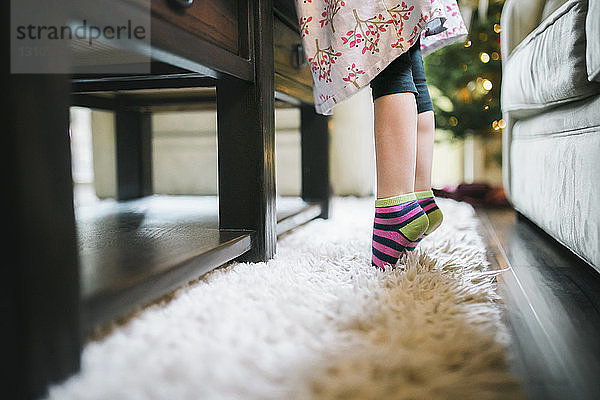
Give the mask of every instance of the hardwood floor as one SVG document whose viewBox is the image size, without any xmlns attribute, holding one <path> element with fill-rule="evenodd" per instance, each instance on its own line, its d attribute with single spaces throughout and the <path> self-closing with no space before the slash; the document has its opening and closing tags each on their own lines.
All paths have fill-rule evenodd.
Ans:
<svg viewBox="0 0 600 400">
<path fill-rule="evenodd" d="M 511 366 L 515 374 L 521 378 L 530 399 L 597 399 L 600 389 L 600 273 L 571 253 L 531 222 L 510 208 L 496 209 L 477 208 L 482 224 L 482 233 L 488 245 L 488 257 L 494 268 L 507 269 L 499 275 L 499 289 L 505 301 L 507 322 L 513 334 L 513 341 L 510 348 Z"/>
</svg>

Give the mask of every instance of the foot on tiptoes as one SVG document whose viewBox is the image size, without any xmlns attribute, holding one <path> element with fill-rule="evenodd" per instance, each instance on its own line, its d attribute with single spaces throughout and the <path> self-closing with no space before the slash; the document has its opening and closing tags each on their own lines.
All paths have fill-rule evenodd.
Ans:
<svg viewBox="0 0 600 400">
<path fill-rule="evenodd" d="M 443 220 L 443 216 L 442 212 L 438 207 L 435 201 L 433 191 L 431 190 L 424 191 L 415 192 L 415 195 L 419 204 L 425 213 L 428 219 L 429 224 L 427 229 L 419 239 L 419 241 L 437 229 L 441 224 Z"/>
<path fill-rule="evenodd" d="M 421 208 L 414 193 L 410 193 L 383 199 L 377 199 L 375 205 L 375 215 L 373 231 L 372 254 L 372 265 L 383 270 L 389 265 L 393 267 L 403 252 L 413 250 L 418 242 L 419 238 L 424 234 L 428 227 L 428 219 L 425 213 Z"/>
</svg>

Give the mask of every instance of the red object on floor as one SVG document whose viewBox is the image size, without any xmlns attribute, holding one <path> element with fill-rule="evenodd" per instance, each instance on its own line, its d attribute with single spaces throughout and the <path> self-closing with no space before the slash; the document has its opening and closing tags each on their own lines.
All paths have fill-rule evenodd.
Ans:
<svg viewBox="0 0 600 400">
<path fill-rule="evenodd" d="M 438 197 L 450 198 L 459 201 L 464 201 L 474 206 L 489 207 L 509 207 L 510 205 L 502 187 L 493 187 L 486 183 L 463 183 L 456 186 L 446 186 L 441 189 L 433 189 L 434 195 Z"/>
</svg>

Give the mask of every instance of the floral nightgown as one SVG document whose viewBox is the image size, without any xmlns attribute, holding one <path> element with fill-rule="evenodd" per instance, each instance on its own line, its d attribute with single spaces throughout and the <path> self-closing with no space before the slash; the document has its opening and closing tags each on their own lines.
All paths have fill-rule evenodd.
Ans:
<svg viewBox="0 0 600 400">
<path fill-rule="evenodd" d="M 426 55 L 446 45 L 465 38 L 467 34 L 467 29 L 455 0 L 296 0 L 296 5 L 306 58 L 311 69 L 313 78 L 315 109 L 320 114 L 330 115 L 334 106 L 351 96 L 364 87 L 382 70 L 397 57 L 406 51 L 420 38 L 422 54 Z"/>
</svg>

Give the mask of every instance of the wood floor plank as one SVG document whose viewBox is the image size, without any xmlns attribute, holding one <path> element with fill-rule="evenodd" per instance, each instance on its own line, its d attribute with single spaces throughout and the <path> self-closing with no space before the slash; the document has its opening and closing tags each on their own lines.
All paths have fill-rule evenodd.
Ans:
<svg viewBox="0 0 600 400">
<path fill-rule="evenodd" d="M 240 256 L 251 248 L 251 232 L 223 231 L 206 229 L 193 224 L 176 224 L 168 226 L 120 227 L 116 229 L 109 225 L 94 227 L 92 232 L 83 232 L 85 238 L 81 246 L 84 322 L 84 330 L 88 332 L 105 323 L 120 318 L 169 293 L 188 282 L 217 267 Z"/>
<path fill-rule="evenodd" d="M 199 276 L 242 255 L 251 248 L 253 232 L 218 229 L 218 203 L 216 197 L 188 196 L 151 196 L 128 201 L 105 201 L 78 208 L 76 212 L 84 320 L 84 331 L 89 332 L 99 326 L 128 314 L 161 297 Z M 282 233 L 319 216 L 321 212 L 320 204 L 311 205 L 298 198 L 277 198 L 278 233 Z"/>
<path fill-rule="evenodd" d="M 318 203 L 316 204 L 308 204 L 296 211 L 280 219 L 278 217 L 277 232 L 278 236 L 282 235 L 305 223 L 318 217 L 322 215 L 322 205 Z"/>
<path fill-rule="evenodd" d="M 600 342 L 597 337 L 600 330 L 600 314 L 598 304 L 600 297 L 600 276 L 589 266 L 563 248 L 523 218 L 518 218 L 512 209 L 477 209 L 478 213 L 487 231 L 484 235 L 493 255 L 501 255 L 496 262 L 507 269 L 499 277 L 499 287 L 505 300 L 508 321 L 514 336 L 511 352 L 514 369 L 523 379 L 531 398 L 550 399 L 576 398 L 581 399 L 593 399 L 600 390 L 600 385 L 597 379 L 600 374 Z"/>
</svg>

